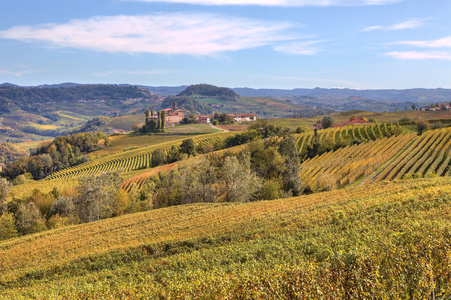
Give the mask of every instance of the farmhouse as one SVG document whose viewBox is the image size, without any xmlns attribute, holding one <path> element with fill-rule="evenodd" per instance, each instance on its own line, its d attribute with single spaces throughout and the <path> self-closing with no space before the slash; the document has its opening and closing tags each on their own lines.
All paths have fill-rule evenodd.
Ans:
<svg viewBox="0 0 451 300">
<path fill-rule="evenodd" d="M 358 117 L 351 117 L 349 120 L 340 124 L 336 124 L 331 126 L 332 127 L 342 127 L 352 125 L 369 125 L 374 124 L 373 122 L 365 120 L 364 118 Z"/>
<path fill-rule="evenodd" d="M 206 124 L 210 123 L 212 118 L 214 117 L 210 115 L 198 115 L 197 117 L 196 115 L 197 123 L 200 124 Z"/>
<path fill-rule="evenodd" d="M 227 114 L 227 116 L 232 117 L 233 117 L 235 122 L 255 121 L 257 120 L 257 116 L 256 115 L 252 113 L 248 114 L 240 114 L 236 113 L 234 114 Z M 206 124 L 210 123 L 213 118 L 214 118 L 213 115 L 198 115 L 197 117 L 196 115 L 197 121 L 198 123 L 202 124 Z"/>
<path fill-rule="evenodd" d="M 254 114 L 230 114 L 228 115 L 234 117 L 234 118 L 236 122 L 251 121 L 255 121 L 257 120 L 257 116 Z"/>
<path fill-rule="evenodd" d="M 448 103 L 438 103 L 435 105 L 430 105 L 420 108 L 420 110 L 425 111 L 432 111 L 449 110 L 450 108 L 450 104 Z"/>
</svg>

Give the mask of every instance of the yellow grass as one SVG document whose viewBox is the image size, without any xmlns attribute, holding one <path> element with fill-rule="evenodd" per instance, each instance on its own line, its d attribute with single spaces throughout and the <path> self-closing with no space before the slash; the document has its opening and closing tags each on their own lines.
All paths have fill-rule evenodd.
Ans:
<svg viewBox="0 0 451 300">
<path fill-rule="evenodd" d="M 66 263 L 77 258 L 100 254 L 107 251 L 124 249 L 141 245 L 165 242 L 173 242 L 204 237 L 217 237 L 238 234 L 242 235 L 249 231 L 277 229 L 282 224 L 292 224 L 296 226 L 313 218 L 319 219 L 328 218 L 331 205 L 342 205 L 358 201 L 363 208 L 367 201 L 377 199 L 388 202 L 406 198 L 415 194 L 417 189 L 427 186 L 429 194 L 444 192 L 451 192 L 451 184 L 449 178 L 418 182 L 417 181 L 367 186 L 361 188 L 345 189 L 285 199 L 236 204 L 196 204 L 171 207 L 85 224 L 78 225 L 31 235 L 0 242 L 0 277 L 3 282 L 15 279 L 37 268 L 44 269 L 53 265 Z"/>
</svg>

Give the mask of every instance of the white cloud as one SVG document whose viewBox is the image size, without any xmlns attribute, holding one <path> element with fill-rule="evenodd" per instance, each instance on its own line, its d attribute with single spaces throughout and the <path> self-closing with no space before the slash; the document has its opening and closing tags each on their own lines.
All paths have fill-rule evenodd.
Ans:
<svg viewBox="0 0 451 300">
<path fill-rule="evenodd" d="M 273 47 L 275 51 L 291 54 L 302 55 L 315 55 L 320 50 L 311 46 L 322 42 L 323 41 L 297 41 L 289 43 L 285 44 L 279 45 Z"/>
<path fill-rule="evenodd" d="M 32 42 L 41 42 L 54 47 L 84 49 L 114 53 L 131 53 L 184 54 L 198 56 L 214 56 L 227 51 L 234 51 L 268 45 L 272 45 L 278 42 L 295 39 L 285 32 L 295 25 L 284 22 L 270 22 L 241 18 L 235 18 L 212 14 L 192 13 L 173 13 L 138 16 L 99 16 L 88 19 L 77 19 L 65 24 L 45 24 L 33 26 L 17 26 L 0 32 L 0 38 Z"/>
<path fill-rule="evenodd" d="M 393 43 L 396 44 L 405 45 L 417 47 L 422 48 L 444 48 L 444 51 L 397 51 L 386 53 L 385 55 L 400 59 L 423 60 L 428 59 L 451 60 L 451 52 L 447 49 L 451 48 L 451 37 L 446 37 L 441 39 L 420 41 L 404 41 Z"/>
<path fill-rule="evenodd" d="M 123 0 L 126 1 L 153 2 L 178 3 L 200 5 L 241 5 L 276 6 L 292 7 L 309 6 L 349 6 L 372 5 L 385 5 L 395 3 L 403 0 Z"/>
<path fill-rule="evenodd" d="M 450 37 L 446 37 L 441 39 L 434 40 L 418 41 L 408 41 L 398 42 L 395 44 L 401 44 L 414 46 L 430 48 L 451 48 L 451 35 Z"/>
<path fill-rule="evenodd" d="M 385 26 L 372 26 L 364 28 L 363 31 L 383 30 L 390 31 L 400 30 L 409 29 L 414 29 L 422 26 L 425 24 L 424 20 L 415 19 L 411 19 L 413 20 L 410 20 L 399 23 L 393 25 Z"/>
<path fill-rule="evenodd" d="M 149 70 L 145 71 L 109 71 L 101 73 L 95 73 L 94 76 L 103 77 L 104 77 L 117 74 L 134 75 L 156 75 L 171 74 L 176 72 L 177 71 L 167 70 Z"/>
<path fill-rule="evenodd" d="M 20 77 L 27 74 L 39 72 L 37 70 L 33 70 L 15 71 L 11 71 L 3 69 L 0 69 L 0 74 L 2 74 L 11 75 L 16 77 Z"/>
<path fill-rule="evenodd" d="M 405 51 L 401 51 L 399 52 L 390 52 L 385 54 L 385 55 L 390 56 L 397 59 L 406 60 L 424 60 L 428 59 L 451 60 L 451 53 L 441 52 L 443 53 L 437 52 L 439 53 L 429 52 Z"/>
</svg>

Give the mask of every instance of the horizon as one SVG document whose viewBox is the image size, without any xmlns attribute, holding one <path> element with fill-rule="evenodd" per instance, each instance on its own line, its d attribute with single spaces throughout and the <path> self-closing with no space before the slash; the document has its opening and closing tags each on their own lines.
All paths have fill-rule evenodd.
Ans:
<svg viewBox="0 0 451 300">
<path fill-rule="evenodd" d="M 22 86 L 35 86 L 60 82 L 89 82 L 85 84 L 122 84 L 129 81 L 137 85 L 172 87 L 207 82 L 216 86 L 235 87 L 247 87 L 255 89 L 342 88 L 365 90 L 425 88 L 423 89 L 451 88 L 451 21 L 448 15 L 451 5 L 450 1 L 440 0 L 429 3 L 419 0 L 333 0 L 323 1 L 301 0 L 130 0 L 66 1 L 46 0 L 35 2 L 18 0 L 8 2 L 0 12 L 0 82 L 9 82 Z"/>
<path fill-rule="evenodd" d="M 303 87 L 291 88 L 275 88 L 269 87 L 261 88 L 247 87 L 249 86 L 235 87 L 221 86 L 217 85 L 218 87 L 222 87 L 232 89 L 241 89 L 264 90 L 282 90 L 286 91 L 297 90 L 312 90 L 317 89 L 334 90 L 353 90 L 357 91 L 374 90 L 396 90 L 400 91 L 405 90 L 416 90 L 420 89 L 429 90 L 436 90 L 440 89 L 447 90 L 451 90 L 451 88 L 444 88 L 440 87 L 432 88 L 424 88 L 420 87 L 408 88 L 391 88 L 369 89 L 350 88 L 344 87 L 333 87 L 329 88 L 323 87 L 319 87 L 307 88 Z M 191 84 L 171 85 L 149 85 L 126 83 L 81 83 L 71 82 L 51 83 L 47 83 L 35 85 L 19 85 L 14 83 L 8 82 L 2 82 L 0 86 L 5 85 L 9 85 L 17 87 L 32 88 L 48 86 L 56 86 L 68 84 L 81 85 L 106 85 L 129 86 L 138 86 L 160 88 L 172 88 L 187 87 L 192 85 L 203 84 L 210 84 L 208 83 L 197 83 Z"/>
</svg>

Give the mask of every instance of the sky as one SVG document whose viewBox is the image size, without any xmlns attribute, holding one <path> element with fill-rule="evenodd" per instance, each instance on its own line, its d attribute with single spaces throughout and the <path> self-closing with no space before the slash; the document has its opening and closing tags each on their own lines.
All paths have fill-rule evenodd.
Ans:
<svg viewBox="0 0 451 300">
<path fill-rule="evenodd" d="M 447 0 L 165 0 L 10 0 L 3 3 L 0 12 L 0 83 L 7 82 L 26 86 L 70 82 L 92 84 L 130 84 L 154 86 L 174 86 L 206 83 L 226 87 L 277 88 L 285 89 L 302 88 L 398 89 L 417 88 L 451 88 L 451 1 Z"/>
</svg>

